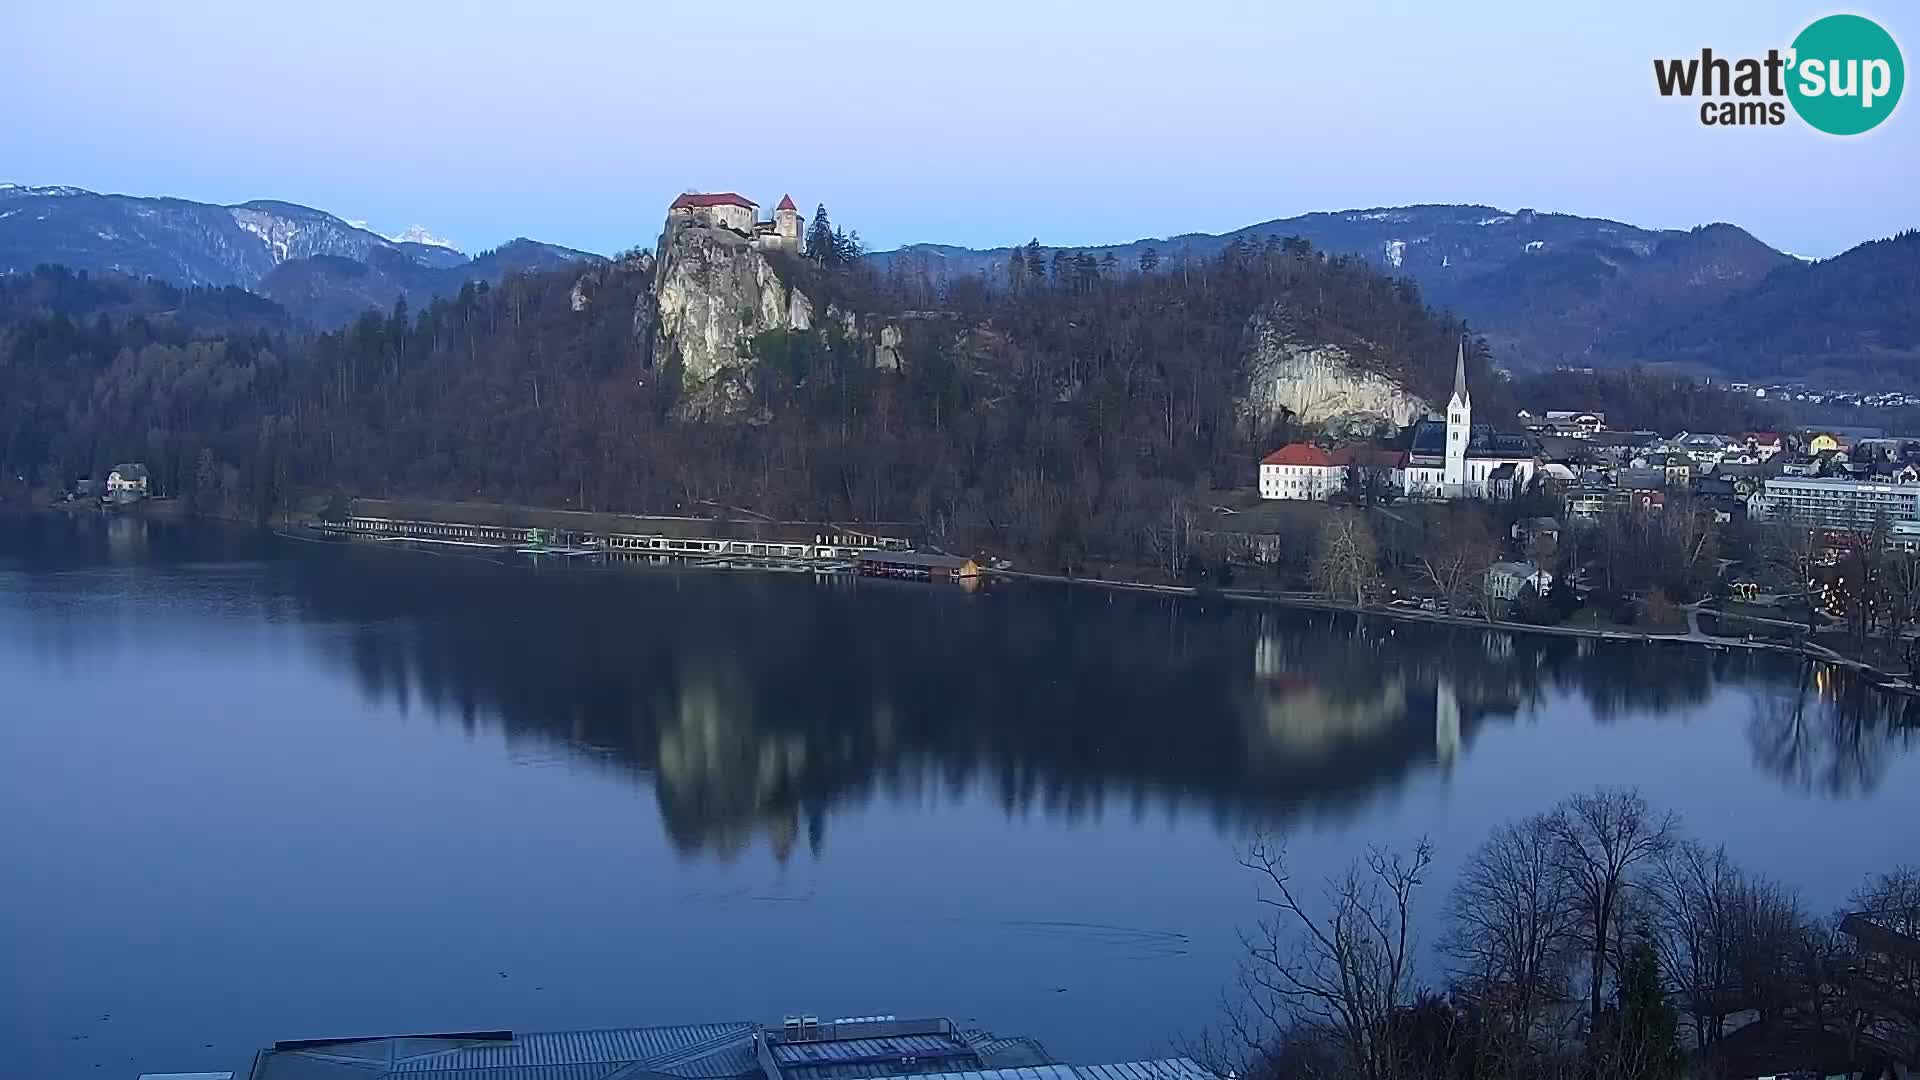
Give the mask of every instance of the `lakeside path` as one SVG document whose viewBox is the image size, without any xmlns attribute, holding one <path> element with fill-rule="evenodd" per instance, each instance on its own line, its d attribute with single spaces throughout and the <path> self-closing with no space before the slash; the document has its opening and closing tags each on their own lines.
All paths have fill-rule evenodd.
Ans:
<svg viewBox="0 0 1920 1080">
<path fill-rule="evenodd" d="M 1744 615 L 1726 615 L 1703 605 L 1685 606 L 1689 626 L 1686 633 L 1661 633 L 1546 625 L 1446 614 L 1385 605 L 1362 606 L 1336 602 L 1315 594 L 1211 588 L 1206 594 L 1238 601 L 1317 610 L 1344 611 L 1404 621 L 1623 642 L 1676 642 L 1722 649 L 1740 648 L 1799 655 L 1857 670 L 1872 677 L 1885 688 L 1905 693 L 1920 692 L 1905 674 L 1896 675 L 1816 643 L 1789 644 L 1707 633 L 1700 625 L 1701 614 L 1800 629 L 1799 624 Z M 1201 588 L 1006 570 L 986 570 L 991 577 L 1190 597 L 1202 595 Z"/>
</svg>

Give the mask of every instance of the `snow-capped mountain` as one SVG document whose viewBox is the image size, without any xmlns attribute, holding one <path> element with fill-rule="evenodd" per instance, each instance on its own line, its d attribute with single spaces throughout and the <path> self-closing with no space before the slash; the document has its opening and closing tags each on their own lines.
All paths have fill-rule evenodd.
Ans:
<svg viewBox="0 0 1920 1080">
<path fill-rule="evenodd" d="M 389 305 L 400 295 L 420 302 L 471 279 L 495 281 L 512 269 L 599 258 L 589 253 L 527 241 L 513 250 L 528 253 L 523 265 L 495 257 L 474 260 L 418 225 L 390 237 L 312 207 L 265 199 L 224 206 L 180 199 L 104 194 L 73 187 L 0 184 L 0 274 L 27 271 L 45 263 L 96 273 L 115 272 L 191 286 L 238 286 L 282 300 L 298 315 L 327 323 L 351 304 Z M 274 285 L 289 281 L 301 282 L 295 296 L 274 296 Z"/>
<path fill-rule="evenodd" d="M 295 204 L 264 199 L 224 206 L 170 198 L 149 198 L 97 193 L 78 188 L 0 185 L 0 273 L 27 270 L 40 263 L 58 263 L 77 270 L 114 271 L 190 285 L 255 287 L 276 265 L 321 254 L 364 261 L 370 251 L 405 247 L 325 212 Z"/>
<path fill-rule="evenodd" d="M 399 244 L 416 244 L 458 251 L 459 249 L 452 242 L 434 235 L 424 225 L 414 224 L 396 234 L 387 234 L 387 239 Z"/>
</svg>

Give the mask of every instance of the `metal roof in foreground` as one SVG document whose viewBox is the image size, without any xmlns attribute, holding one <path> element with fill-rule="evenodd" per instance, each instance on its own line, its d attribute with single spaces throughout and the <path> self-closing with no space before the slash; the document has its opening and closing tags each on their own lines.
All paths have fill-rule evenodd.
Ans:
<svg viewBox="0 0 1920 1080">
<path fill-rule="evenodd" d="M 709 1078 L 742 1076 L 758 1070 L 752 1043 L 759 1026 L 748 1022 L 584 1031 L 529 1033 L 481 1033 L 284 1042 L 258 1054 L 249 1080 L 606 1080 L 649 1077 Z"/>
<path fill-rule="evenodd" d="M 1220 1080 L 1187 1057 L 1101 1065 L 1046 1065 L 1027 1067 L 927 1074 L 892 1077 L 886 1080 Z"/>
</svg>

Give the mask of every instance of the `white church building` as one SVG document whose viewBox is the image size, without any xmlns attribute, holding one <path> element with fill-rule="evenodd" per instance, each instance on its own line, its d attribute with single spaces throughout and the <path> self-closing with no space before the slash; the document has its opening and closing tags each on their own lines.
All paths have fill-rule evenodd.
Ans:
<svg viewBox="0 0 1920 1080">
<path fill-rule="evenodd" d="M 1454 385 L 1444 420 L 1428 419 L 1416 423 L 1404 472 L 1404 494 L 1410 498 L 1446 499 L 1477 498 L 1510 498 L 1527 488 L 1540 466 L 1538 444 L 1531 435 L 1499 432 L 1487 425 L 1473 426 L 1472 405 L 1466 379 L 1463 341 L 1457 354 Z"/>
</svg>

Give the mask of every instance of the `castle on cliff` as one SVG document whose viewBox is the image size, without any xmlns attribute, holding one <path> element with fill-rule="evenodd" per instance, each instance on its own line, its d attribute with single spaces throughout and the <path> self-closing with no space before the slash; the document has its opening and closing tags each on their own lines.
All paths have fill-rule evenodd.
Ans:
<svg viewBox="0 0 1920 1080">
<path fill-rule="evenodd" d="M 763 221 L 758 218 L 758 204 L 734 192 L 688 193 L 680 195 L 669 207 L 668 223 L 693 222 L 734 231 L 749 239 L 757 249 L 782 250 L 798 255 L 801 250 L 801 232 L 800 215 L 790 195 L 784 195 L 775 208 L 771 220 Z"/>
</svg>

